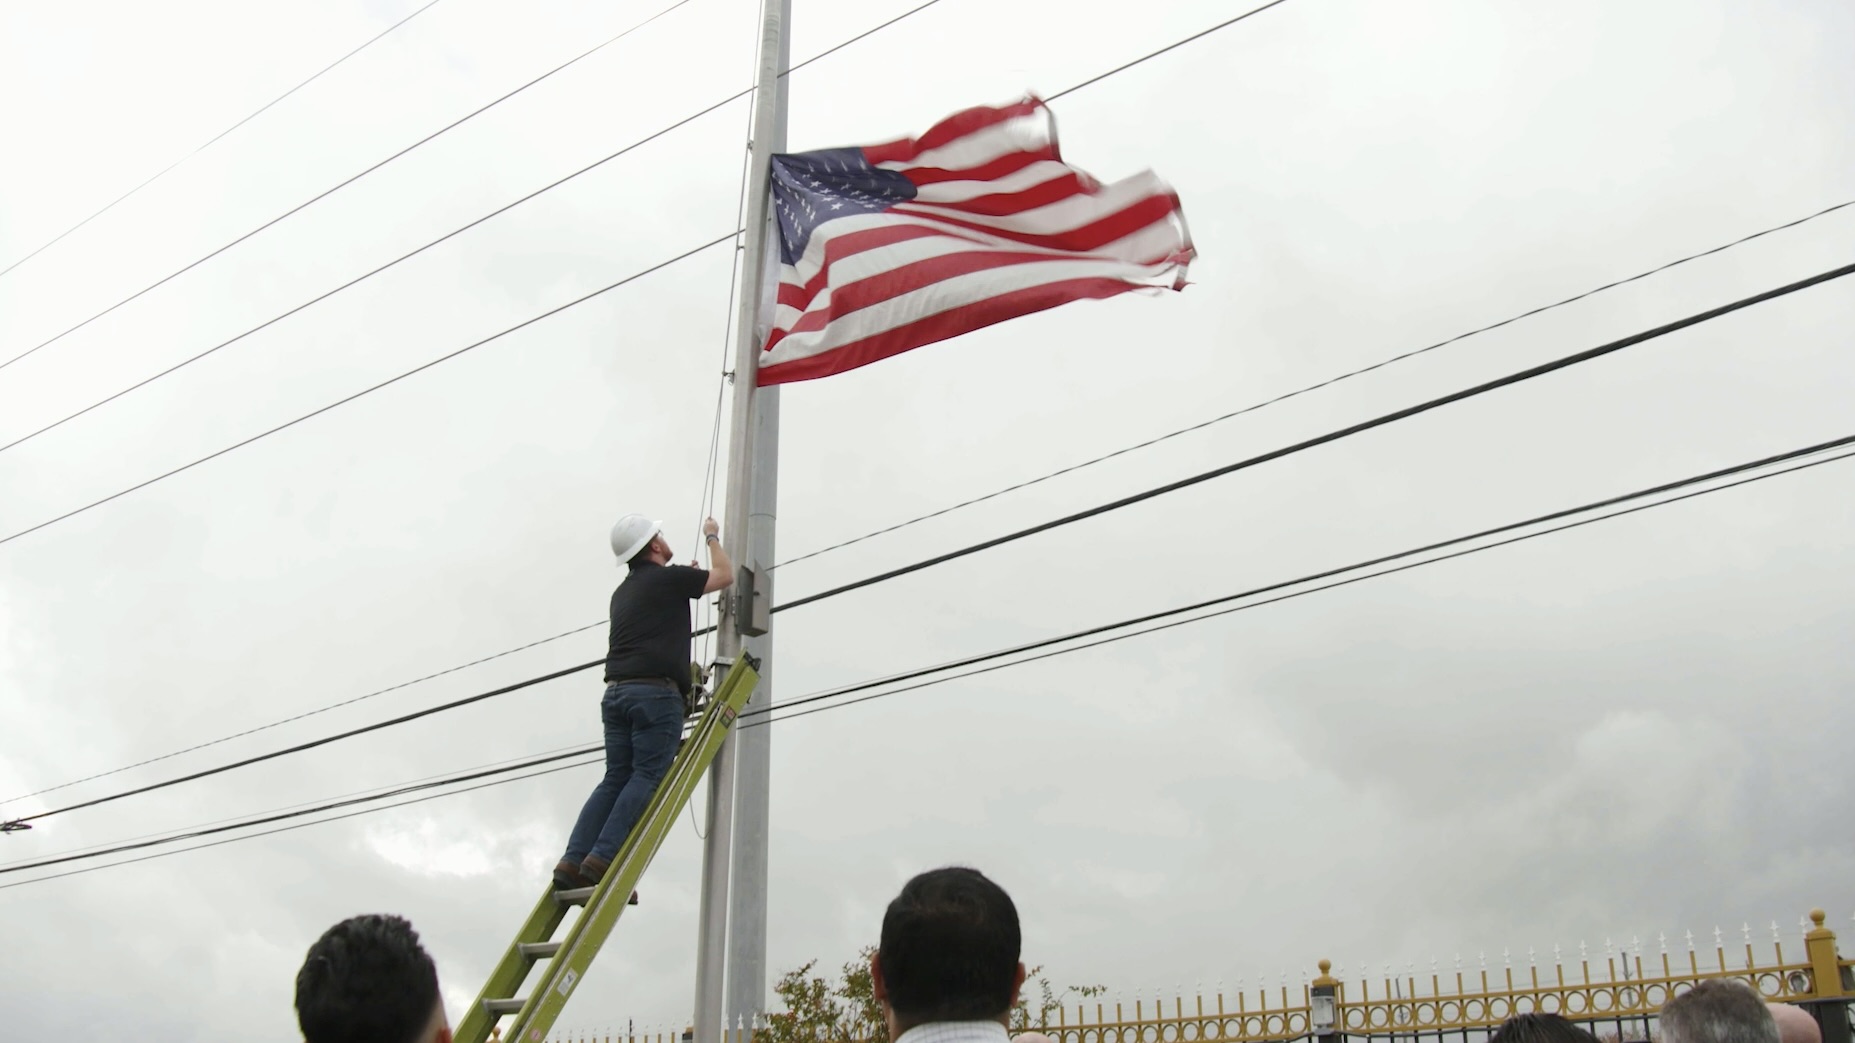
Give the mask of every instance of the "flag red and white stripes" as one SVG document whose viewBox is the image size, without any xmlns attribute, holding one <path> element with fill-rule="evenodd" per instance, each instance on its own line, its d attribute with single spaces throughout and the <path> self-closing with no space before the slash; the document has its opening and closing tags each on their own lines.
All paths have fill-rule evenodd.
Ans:
<svg viewBox="0 0 1855 1043">
<path fill-rule="evenodd" d="M 772 327 L 761 356 L 758 383 L 768 385 L 831 375 L 992 324 L 1075 300 L 1107 297 L 1140 289 L 1181 288 L 1193 250 L 1177 194 L 1150 171 L 1105 186 L 1060 159 L 1052 114 L 1034 97 L 1009 106 L 972 108 L 940 122 L 920 137 L 869 147 L 775 157 L 772 179 L 783 254 Z"/>
</svg>

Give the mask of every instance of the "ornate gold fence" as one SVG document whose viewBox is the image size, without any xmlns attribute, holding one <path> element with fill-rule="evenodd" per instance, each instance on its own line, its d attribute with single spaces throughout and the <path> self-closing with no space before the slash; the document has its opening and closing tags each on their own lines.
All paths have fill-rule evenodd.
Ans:
<svg viewBox="0 0 1855 1043">
<path fill-rule="evenodd" d="M 1165 1000 L 1068 1004 L 1050 1008 L 1030 1026 L 1061 1043 L 1262 1043 L 1339 1036 L 1401 1038 L 1417 1043 L 1451 1037 L 1473 1043 L 1511 1016 L 1533 1012 L 1556 1013 L 1587 1024 L 1597 1035 L 1629 1041 L 1653 1039 L 1655 1014 L 1666 1001 L 1701 980 L 1732 977 L 1746 981 L 1769 1001 L 1798 1003 L 1813 1011 L 1824 1028 L 1824 1043 L 1851 1043 L 1848 1006 L 1855 997 L 1855 964 L 1842 958 L 1822 910 L 1811 911 L 1813 924 L 1787 952 L 1774 924 L 1771 942 L 1755 944 L 1747 927 L 1740 942 L 1727 943 L 1716 929 L 1713 945 L 1697 947 L 1689 934 L 1683 951 L 1669 953 L 1665 942 L 1657 954 L 1605 953 L 1594 959 L 1581 952 L 1577 960 L 1554 959 L 1543 966 L 1529 958 L 1526 966 L 1420 975 L 1357 977 L 1332 975 L 1329 961 L 1320 960 L 1318 975 L 1304 984 Z M 566 1032 L 554 1043 L 684 1043 L 677 1035 L 606 1035 Z M 753 1031 L 731 1032 L 723 1043 L 752 1043 Z"/>
<path fill-rule="evenodd" d="M 1811 1004 L 1836 1000 L 1843 1033 L 1825 1032 L 1825 1043 L 1847 1043 L 1846 1016 L 1840 1010 L 1855 993 L 1850 961 L 1842 959 L 1821 910 L 1814 910 L 1814 925 L 1787 958 L 1782 941 L 1773 938 L 1768 957 L 1751 942 L 1749 928 L 1742 944 L 1729 947 L 1718 935 L 1710 953 L 1691 946 L 1679 955 L 1606 954 L 1595 961 L 1581 954 L 1577 961 L 1476 971 L 1341 979 L 1332 975 L 1329 961 L 1320 961 L 1320 974 L 1304 985 L 1205 997 L 1146 1005 L 1136 1000 L 1131 1012 L 1123 1004 L 1062 1006 L 1038 1028 L 1061 1043 L 1261 1043 L 1332 1035 L 1422 1037 L 1460 1034 L 1467 1040 L 1520 1013 L 1556 1013 L 1604 1028 L 1621 1039 L 1648 1039 L 1655 1013 L 1670 998 L 1701 979 L 1734 977 L 1750 982 L 1767 1000 Z"/>
</svg>

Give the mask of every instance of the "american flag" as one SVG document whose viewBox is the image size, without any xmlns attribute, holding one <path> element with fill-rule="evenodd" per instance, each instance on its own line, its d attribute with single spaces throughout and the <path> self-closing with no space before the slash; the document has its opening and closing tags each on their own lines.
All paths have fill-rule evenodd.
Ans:
<svg viewBox="0 0 1855 1043">
<path fill-rule="evenodd" d="M 966 109 L 938 123 L 922 136 L 869 147 L 835 149 L 772 157 L 772 200 L 779 231 L 780 275 L 772 327 L 761 357 L 758 382 L 761 386 L 828 376 L 992 324 L 1078 299 L 1104 298 L 1132 290 L 1183 286 L 1186 266 L 1194 254 L 1177 194 L 1150 171 L 1105 186 L 1060 158 L 1052 115 L 1041 100 L 1032 96 L 1014 105 Z"/>
</svg>

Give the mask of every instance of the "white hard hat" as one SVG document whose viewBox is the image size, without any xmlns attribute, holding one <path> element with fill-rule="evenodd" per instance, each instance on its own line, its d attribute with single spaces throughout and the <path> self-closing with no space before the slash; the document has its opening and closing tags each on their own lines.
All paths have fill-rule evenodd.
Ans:
<svg viewBox="0 0 1855 1043">
<path fill-rule="evenodd" d="M 611 530 L 611 547 L 620 563 L 630 562 L 662 529 L 662 523 L 638 514 L 628 514 L 620 519 Z"/>
</svg>

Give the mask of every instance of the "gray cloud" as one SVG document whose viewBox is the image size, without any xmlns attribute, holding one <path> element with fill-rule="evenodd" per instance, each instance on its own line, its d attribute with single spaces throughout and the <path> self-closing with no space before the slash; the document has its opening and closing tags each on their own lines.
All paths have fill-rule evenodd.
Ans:
<svg viewBox="0 0 1855 1043">
<path fill-rule="evenodd" d="M 947 861 L 978 864 L 1010 887 L 1026 918 L 1027 957 L 1057 980 L 1133 990 L 1298 981 L 1319 957 L 1376 965 L 1603 940 L 1781 921 L 1821 903 L 1844 924 L 1855 848 L 1829 824 L 1848 785 L 1849 482 L 1836 465 L 1502 550 L 775 727 L 770 968 L 849 959 L 907 874 Z M 1302 0 L 1058 102 L 1069 157 L 1105 178 L 1153 165 L 1181 189 L 1203 257 L 1185 294 L 1066 307 L 785 392 L 780 547 L 798 554 L 1370 363 L 1843 200 L 1851 190 L 1850 13 L 1838 4 L 1388 5 Z M 597 619 L 614 579 L 602 538 L 613 514 L 648 508 L 692 547 L 728 290 L 725 248 L 688 261 L 243 451 L 0 548 L 0 796 L 15 794 L 342 699 Z M 783 697 L 1239 589 L 1846 434 L 1852 287 L 1837 283 L 1387 429 L 781 617 L 776 690 Z M 13 953 L 0 989 L 14 1031 L 171 1039 L 291 1038 L 290 981 L 305 946 L 328 923 L 366 909 L 409 915 L 437 955 L 455 1015 L 506 941 L 595 773 L 584 768 L 342 822 L 0 893 Z M 744 110 L 734 105 L 0 460 L 0 528 L 13 532 L 428 360 L 720 234 L 734 215 Z M 0 374 L 0 434 L 11 439 L 401 253 L 746 85 L 754 27 L 750 4 L 698 0 L 612 51 Z M 0 283 L 0 347 L 8 358 L 639 17 L 584 4 L 507 14 L 452 0 Z M 176 13 L 8 11 L 0 61 L 8 149 L 0 257 L 15 257 L 403 12 L 368 5 L 291 13 L 207 4 Z M 799 595 L 1260 451 L 1848 262 L 1848 211 L 1396 367 L 780 572 L 782 595 Z M 964 106 L 1065 87 L 1228 16 L 1226 4 L 1048 6 L 948 1 L 792 78 L 794 148 L 885 140 Z M 0 843 L 10 861 L 593 741 L 597 684 L 580 676 L 323 751 L 59 819 Z M 690 1007 L 700 841 L 681 822 L 562 1025 L 681 1027 Z M 508 683 L 598 655 L 598 630 L 67 794 L 90 795 Z M 799 4 L 792 53 L 805 57 L 906 5 Z"/>
</svg>

